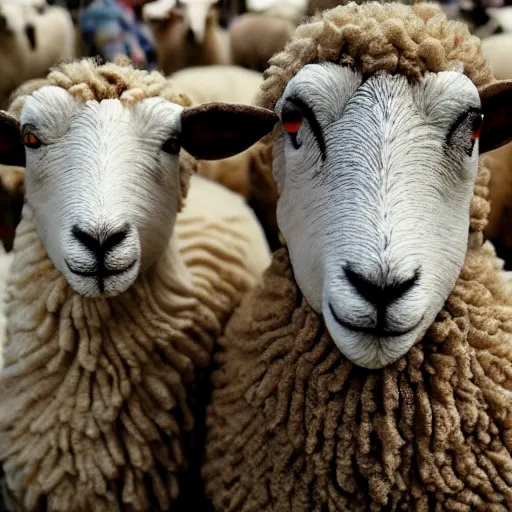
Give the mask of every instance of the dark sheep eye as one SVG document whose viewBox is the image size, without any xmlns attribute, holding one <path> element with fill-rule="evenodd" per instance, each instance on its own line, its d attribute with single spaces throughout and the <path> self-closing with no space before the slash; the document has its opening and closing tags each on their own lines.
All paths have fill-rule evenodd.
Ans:
<svg viewBox="0 0 512 512">
<path fill-rule="evenodd" d="M 181 148 L 181 145 L 177 137 L 173 136 L 167 139 L 163 145 L 162 148 L 163 151 L 170 154 L 178 154 Z"/>
<path fill-rule="evenodd" d="M 29 131 L 24 131 L 23 135 L 22 136 L 22 140 L 24 145 L 29 148 L 35 149 L 39 148 L 42 144 L 38 137 L 31 132 Z"/>
<path fill-rule="evenodd" d="M 281 118 L 283 126 L 286 131 L 290 137 L 293 147 L 296 149 L 300 148 L 300 144 L 299 144 L 297 139 L 297 135 L 302 125 L 303 121 L 303 114 L 300 108 L 296 105 L 290 103 L 286 103 L 283 107 Z"/>
</svg>

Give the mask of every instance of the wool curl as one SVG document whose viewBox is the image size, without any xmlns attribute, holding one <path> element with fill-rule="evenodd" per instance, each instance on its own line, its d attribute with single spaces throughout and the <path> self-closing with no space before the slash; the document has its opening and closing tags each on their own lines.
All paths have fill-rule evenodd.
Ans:
<svg viewBox="0 0 512 512">
<path fill-rule="evenodd" d="M 126 106 L 131 106 L 145 99 L 153 97 L 160 97 L 183 107 L 188 107 L 192 105 L 192 101 L 185 94 L 177 93 L 171 82 L 157 71 L 150 72 L 133 68 L 129 58 L 120 54 L 114 61 L 100 65 L 96 59 L 90 58 L 67 62 L 62 62 L 52 68 L 46 78 L 30 80 L 19 87 L 12 95 L 10 99 L 9 113 L 19 119 L 24 105 L 28 97 L 41 88 L 47 86 L 56 86 L 67 90 L 75 100 L 81 103 L 111 99 L 117 99 Z M 187 196 L 190 178 L 197 170 L 197 161 L 183 150 L 180 155 L 180 198 L 179 209 L 183 207 L 183 200 Z"/>
<path fill-rule="evenodd" d="M 488 83 L 492 77 L 491 69 L 482 54 L 480 40 L 471 34 L 464 23 L 448 20 L 439 6 L 432 4 L 416 4 L 412 7 L 395 3 L 384 4 L 376 2 L 370 2 L 360 5 L 353 2 L 345 6 L 341 6 L 318 14 L 299 26 L 283 51 L 275 55 L 269 62 L 270 66 L 265 72 L 259 103 L 272 110 L 290 79 L 305 65 L 320 62 L 330 62 L 347 65 L 367 75 L 380 71 L 403 75 L 412 81 L 418 80 L 427 72 L 437 72 L 463 68 L 463 72 L 470 78 L 477 87 Z"/>
</svg>

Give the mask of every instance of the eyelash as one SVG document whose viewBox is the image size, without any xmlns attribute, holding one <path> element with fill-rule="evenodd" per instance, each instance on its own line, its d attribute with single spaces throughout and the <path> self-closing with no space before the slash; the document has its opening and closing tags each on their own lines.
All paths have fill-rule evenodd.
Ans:
<svg viewBox="0 0 512 512">
<path fill-rule="evenodd" d="M 26 125 L 22 127 L 21 135 L 21 139 L 23 144 L 27 147 L 33 149 L 38 149 L 42 144 L 41 140 L 32 132 L 33 128 L 31 125 Z"/>
<path fill-rule="evenodd" d="M 483 119 L 480 109 L 476 108 L 471 108 L 459 116 L 459 117 L 453 124 L 447 134 L 447 141 L 448 145 L 460 144 L 464 144 L 465 141 L 454 140 L 455 137 L 459 129 L 466 124 L 471 127 L 471 142 L 468 147 L 464 148 L 467 155 L 471 157 L 474 147 L 475 141 L 479 138 L 482 125 Z"/>
<path fill-rule="evenodd" d="M 162 150 L 167 153 L 169 154 L 173 154 L 175 155 L 179 153 L 181 148 L 181 145 L 177 137 L 173 136 L 170 136 L 165 142 L 162 146 Z"/>
<path fill-rule="evenodd" d="M 322 155 L 322 159 L 325 160 L 326 156 L 326 149 L 322 131 L 320 126 L 316 119 L 312 110 L 303 102 L 300 99 L 294 98 L 288 100 L 288 102 L 284 104 L 281 116 L 283 127 L 288 134 L 294 148 L 297 149 L 301 146 L 297 140 L 297 135 L 302 125 L 305 117 L 307 119 L 319 146 Z"/>
</svg>

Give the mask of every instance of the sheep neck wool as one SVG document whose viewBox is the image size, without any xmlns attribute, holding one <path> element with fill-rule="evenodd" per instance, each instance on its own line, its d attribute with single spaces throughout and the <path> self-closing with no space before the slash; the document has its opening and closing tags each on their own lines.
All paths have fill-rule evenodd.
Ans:
<svg viewBox="0 0 512 512">
<path fill-rule="evenodd" d="M 213 374 L 214 389 L 208 422 L 210 427 L 204 475 L 209 493 L 217 511 L 287 511 L 300 512 L 338 510 L 354 512 L 376 511 L 483 510 L 502 512 L 512 510 L 512 347 L 510 340 L 512 329 L 511 290 L 492 247 L 483 243 L 482 231 L 490 207 L 486 200 L 489 172 L 481 166 L 471 208 L 471 226 L 467 256 L 459 280 L 441 312 L 422 340 L 397 362 L 376 372 L 357 367 L 343 357 L 330 337 L 321 318 L 309 306 L 296 285 L 286 247 L 276 252 L 262 285 L 249 292 L 228 325 L 217 359 L 220 369 Z"/>
<path fill-rule="evenodd" d="M 179 216 L 169 247 L 157 264 L 141 276 L 127 292 L 114 299 L 86 299 L 74 293 L 50 260 L 40 242 L 31 209 L 25 205 L 23 219 L 17 230 L 7 303 L 9 333 L 4 353 L 4 368 L 0 375 L 0 457 L 3 461 L 9 497 L 25 510 L 37 510 L 46 495 L 48 511 L 129 511 L 168 510 L 178 493 L 177 472 L 184 469 L 183 432 L 193 428 L 193 414 L 186 392 L 194 377 L 194 369 L 207 366 L 214 339 L 220 334 L 222 325 L 245 291 L 254 284 L 254 278 L 247 272 L 244 260 L 246 245 L 235 218 L 208 220 L 195 215 Z"/>
</svg>

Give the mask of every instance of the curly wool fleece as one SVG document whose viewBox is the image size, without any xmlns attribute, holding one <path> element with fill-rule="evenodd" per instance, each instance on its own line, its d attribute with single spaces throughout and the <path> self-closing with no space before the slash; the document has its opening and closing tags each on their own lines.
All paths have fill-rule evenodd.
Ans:
<svg viewBox="0 0 512 512">
<path fill-rule="evenodd" d="M 337 349 L 322 320 L 307 303 L 296 284 L 286 247 L 276 253 L 262 285 L 248 294 L 228 324 L 217 358 L 219 368 L 212 376 L 214 388 L 207 421 L 209 429 L 203 475 L 216 510 L 244 512 L 407 511 L 507 512 L 512 509 L 512 293 L 493 248 L 483 242 L 482 232 L 489 212 L 488 189 L 489 173 L 482 158 L 471 207 L 471 219 L 466 260 L 453 292 L 424 338 L 396 363 L 375 372 L 352 365 Z M 479 86 L 491 80 L 491 73 L 480 52 L 480 43 L 460 24 L 446 21 L 438 7 L 427 5 L 408 6 L 370 3 L 333 9 L 300 28 L 283 53 L 275 56 L 263 87 L 262 103 L 272 107 L 290 78 L 307 62 L 326 60 L 346 63 L 370 73 L 379 69 L 405 74 L 413 81 L 424 73 L 459 66 Z"/>
<path fill-rule="evenodd" d="M 242 199 L 216 185 L 197 177 L 184 210 L 179 214 L 171 244 L 157 265 L 141 275 L 132 287 L 119 297 L 108 299 L 86 299 L 74 293 L 49 259 L 41 244 L 30 207 L 26 206 L 16 235 L 7 302 L 8 335 L 4 352 L 4 366 L 0 374 L 0 453 L 9 494 L 22 505 L 22 510 L 38 510 L 44 496 L 51 511 L 95 512 L 169 510 L 179 491 L 178 483 L 187 466 L 183 439 L 194 425 L 193 403 L 195 370 L 208 366 L 213 345 L 229 315 L 244 293 L 255 284 L 256 276 L 263 269 L 250 267 L 258 251 L 250 239 L 254 234 Z M 224 201 L 220 213 L 208 214 L 204 207 L 217 201 Z"/>
<path fill-rule="evenodd" d="M 311 309 L 297 287 L 285 247 L 277 252 L 261 286 L 249 293 L 229 323 L 216 358 L 220 368 L 213 374 L 214 391 L 208 417 L 207 461 L 202 472 L 217 511 L 315 512 L 340 510 L 354 512 L 379 511 L 481 511 L 506 512 L 512 509 L 512 303 L 509 285 L 502 281 L 501 267 L 492 248 L 482 242 L 481 226 L 489 207 L 484 199 L 489 173 L 482 168 L 476 187 L 480 195 L 473 205 L 472 232 L 466 261 L 454 290 L 425 337 L 406 356 L 379 372 L 358 368 L 343 357 L 329 335 L 321 318 Z"/>
</svg>

